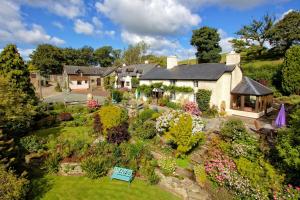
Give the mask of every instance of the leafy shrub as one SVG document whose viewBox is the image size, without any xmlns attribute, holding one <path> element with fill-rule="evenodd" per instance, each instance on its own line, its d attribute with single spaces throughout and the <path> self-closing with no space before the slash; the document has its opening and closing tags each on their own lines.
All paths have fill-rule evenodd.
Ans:
<svg viewBox="0 0 300 200">
<path fill-rule="evenodd" d="M 206 173 L 210 179 L 216 183 L 221 186 L 227 186 L 231 190 L 237 195 L 244 198 L 255 199 L 259 199 L 259 191 L 254 190 L 251 186 L 250 181 L 246 178 L 241 176 L 237 171 L 236 166 L 233 160 L 218 149 L 214 148 L 208 152 L 208 158 L 205 162 L 205 169 Z"/>
<path fill-rule="evenodd" d="M 221 135 L 228 138 L 232 140 L 244 139 L 248 134 L 243 122 L 241 120 L 237 119 L 231 119 L 222 124 L 221 129 Z"/>
<path fill-rule="evenodd" d="M 140 123 L 140 125 L 135 129 L 133 134 L 142 139 L 151 139 L 156 135 L 155 122 L 154 122 L 150 120 L 146 121 L 144 123 Z"/>
<path fill-rule="evenodd" d="M 289 185 L 285 187 L 279 192 L 275 191 L 273 195 L 274 200 L 282 200 L 280 199 L 285 200 L 293 200 L 300 199 L 300 187 L 293 187 L 293 186 L 289 184 Z"/>
<path fill-rule="evenodd" d="M 198 116 L 201 115 L 201 111 L 199 109 L 198 105 L 194 102 L 188 102 L 184 103 L 183 107 L 184 111 L 190 113 L 190 114 Z"/>
<path fill-rule="evenodd" d="M 110 168 L 112 167 L 111 162 L 104 156 L 99 157 L 95 157 L 89 156 L 91 157 L 88 157 L 84 160 L 81 162 L 81 166 L 84 172 L 86 173 L 87 177 L 94 179 L 102 177 L 106 175 L 109 169 Z"/>
<path fill-rule="evenodd" d="M 160 133 L 162 133 L 168 130 L 170 126 L 170 122 L 176 118 L 180 113 L 173 110 L 169 110 L 171 111 L 164 112 L 161 116 L 157 118 L 156 123 L 156 130 Z"/>
<path fill-rule="evenodd" d="M 42 142 L 38 137 L 34 135 L 29 135 L 31 136 L 26 136 L 21 138 L 20 141 L 21 146 L 26 150 L 31 153 L 41 151 L 39 150 L 43 150 L 44 146 Z"/>
<path fill-rule="evenodd" d="M 54 173 L 58 172 L 59 168 L 60 155 L 55 153 L 54 154 L 50 154 L 46 159 L 44 165 L 48 173 Z"/>
<path fill-rule="evenodd" d="M 218 110 L 217 106 L 213 105 L 212 107 L 207 109 L 207 110 L 203 112 L 203 115 L 210 118 L 213 118 L 218 116 Z"/>
<path fill-rule="evenodd" d="M 123 93 L 121 91 L 117 90 L 113 90 L 112 93 L 112 99 L 118 103 L 122 101 L 123 97 Z"/>
<path fill-rule="evenodd" d="M 259 191 L 261 196 L 266 198 L 273 193 L 271 192 L 274 191 L 280 191 L 281 187 L 284 177 L 280 175 L 279 176 L 273 166 L 266 162 L 262 159 L 259 159 L 258 162 L 252 162 L 248 160 L 245 158 L 239 158 L 236 162 L 236 164 L 238 171 L 241 175 L 249 180 L 250 180 L 252 187 Z"/>
<path fill-rule="evenodd" d="M 124 123 L 118 126 L 114 127 L 113 127 L 107 130 L 107 141 L 110 143 L 115 143 L 119 144 L 130 139 L 130 136 L 128 130 L 128 124 L 126 123 Z"/>
<path fill-rule="evenodd" d="M 174 109 L 180 109 L 181 108 L 180 104 L 173 102 L 167 102 L 166 105 L 166 107 Z"/>
<path fill-rule="evenodd" d="M 95 113 L 94 116 L 94 120 L 93 127 L 94 133 L 98 134 L 96 135 L 101 135 L 103 131 L 103 127 L 102 123 L 100 119 L 100 117 L 98 113 Z"/>
<path fill-rule="evenodd" d="M 163 173 L 164 174 L 168 176 L 169 175 L 173 174 L 175 172 L 176 168 L 176 160 L 174 158 L 168 157 L 170 158 L 163 158 L 159 160 L 158 159 L 158 164 L 161 169 Z"/>
<path fill-rule="evenodd" d="M 93 110 L 99 108 L 100 106 L 96 100 L 92 99 L 90 100 L 88 100 L 87 103 L 87 107 L 91 110 Z"/>
<path fill-rule="evenodd" d="M 100 118 L 103 125 L 103 131 L 105 135 L 107 133 L 107 129 L 118 126 L 119 125 L 123 122 L 127 121 L 128 118 L 126 110 L 123 109 L 117 106 L 112 105 L 108 105 L 106 106 L 102 106 L 99 111 Z"/>
<path fill-rule="evenodd" d="M 177 151 L 178 155 L 184 154 L 191 150 L 200 140 L 204 139 L 204 135 L 203 132 L 198 132 L 194 133 L 192 132 L 193 128 L 193 121 L 191 116 L 187 114 L 182 114 L 179 118 L 178 120 L 171 122 L 171 126 L 168 132 L 166 132 L 166 138 L 177 146 Z"/>
<path fill-rule="evenodd" d="M 56 92 L 62 92 L 62 90 L 59 83 L 57 83 L 54 89 Z"/>
<path fill-rule="evenodd" d="M 166 106 L 170 101 L 169 102 L 169 97 L 168 96 L 164 96 L 164 97 L 158 99 L 158 105 L 161 106 Z"/>
<path fill-rule="evenodd" d="M 28 192 L 28 187 L 29 181 L 22 177 L 18 177 L 11 171 L 6 171 L 3 165 L 0 165 L 0 195 L 2 200 L 13 200 L 22 199 L 25 197 L 27 190 Z"/>
<path fill-rule="evenodd" d="M 155 113 L 157 112 L 151 109 L 147 109 L 143 110 L 143 111 L 139 113 L 138 118 L 138 120 L 142 121 L 140 122 L 145 122 L 146 120 L 151 119 L 154 113 Z"/>
<path fill-rule="evenodd" d="M 208 110 L 209 108 L 209 106 L 211 95 L 212 92 L 209 90 L 201 89 L 200 88 L 196 94 L 196 100 L 199 108 L 202 112 Z"/>
<path fill-rule="evenodd" d="M 197 183 L 202 187 L 204 187 L 205 183 L 206 185 L 207 179 L 207 178 L 204 165 L 202 163 L 201 165 L 199 164 L 197 165 L 195 165 L 194 168 L 194 172 Z"/>
<path fill-rule="evenodd" d="M 60 121 L 69 121 L 73 119 L 72 115 L 70 114 L 72 113 L 62 112 L 64 113 L 60 113 L 58 117 Z"/>
</svg>

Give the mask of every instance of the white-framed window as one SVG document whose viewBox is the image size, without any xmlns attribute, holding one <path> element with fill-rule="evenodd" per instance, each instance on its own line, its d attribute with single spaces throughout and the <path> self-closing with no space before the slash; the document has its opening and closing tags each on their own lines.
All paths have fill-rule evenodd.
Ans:
<svg viewBox="0 0 300 200">
<path fill-rule="evenodd" d="M 176 93 L 175 92 L 171 92 L 170 97 L 171 100 L 176 100 Z"/>
<path fill-rule="evenodd" d="M 87 84 L 87 82 L 89 81 L 85 80 L 85 84 Z"/>
<path fill-rule="evenodd" d="M 77 85 L 82 85 L 82 81 L 81 80 L 77 80 Z"/>
<path fill-rule="evenodd" d="M 130 82 L 128 81 L 126 81 L 126 86 L 130 86 Z"/>
<path fill-rule="evenodd" d="M 197 97 L 195 93 L 193 95 L 193 101 L 196 102 L 197 102 Z"/>
<path fill-rule="evenodd" d="M 194 80 L 194 87 L 198 87 L 198 81 L 196 80 Z"/>
<path fill-rule="evenodd" d="M 176 80 L 170 80 L 170 84 L 173 85 L 175 85 L 176 84 Z"/>
</svg>

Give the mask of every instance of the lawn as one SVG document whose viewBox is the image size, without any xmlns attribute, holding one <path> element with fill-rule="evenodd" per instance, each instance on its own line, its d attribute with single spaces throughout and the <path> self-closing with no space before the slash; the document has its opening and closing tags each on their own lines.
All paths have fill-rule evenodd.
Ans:
<svg viewBox="0 0 300 200">
<path fill-rule="evenodd" d="M 96 199 L 107 200 L 121 199 L 132 200 L 138 200 L 142 199 L 149 200 L 178 200 L 179 198 L 163 190 L 157 186 L 149 185 L 143 181 L 135 179 L 130 185 L 126 182 L 115 180 L 111 180 L 107 177 L 99 179 L 90 179 L 86 177 L 62 176 L 57 176 L 49 175 L 41 179 L 34 180 L 34 189 L 35 199 L 50 200 L 80 200 L 87 199 L 91 200 Z"/>
</svg>

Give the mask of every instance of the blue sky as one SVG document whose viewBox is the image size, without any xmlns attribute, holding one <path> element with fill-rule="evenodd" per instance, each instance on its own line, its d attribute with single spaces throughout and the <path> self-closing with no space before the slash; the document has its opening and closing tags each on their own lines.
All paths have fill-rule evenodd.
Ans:
<svg viewBox="0 0 300 200">
<path fill-rule="evenodd" d="M 195 51 L 189 44 L 192 30 L 204 26 L 210 26 L 218 29 L 221 36 L 220 44 L 224 52 L 231 51 L 229 40 L 236 37 L 235 33 L 242 25 L 247 24 L 253 19 L 259 19 L 266 13 L 273 15 L 279 20 L 288 10 L 300 10 L 300 0 L 84 0 L 0 0 L 0 50 L 8 43 L 15 43 L 26 60 L 29 54 L 41 43 L 48 43 L 63 47 L 70 47 L 79 48 L 86 45 L 96 48 L 107 45 L 122 49 L 126 48 L 130 44 L 134 44 L 142 40 L 150 45 L 150 52 L 159 55 L 177 55 L 181 59 L 194 56 Z"/>
</svg>

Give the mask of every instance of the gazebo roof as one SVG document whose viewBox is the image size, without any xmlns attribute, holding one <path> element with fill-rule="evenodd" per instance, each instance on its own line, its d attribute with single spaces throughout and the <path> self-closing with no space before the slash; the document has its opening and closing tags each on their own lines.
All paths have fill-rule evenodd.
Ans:
<svg viewBox="0 0 300 200">
<path fill-rule="evenodd" d="M 243 77 L 243 79 L 231 92 L 231 93 L 236 94 L 246 95 L 263 96 L 268 95 L 273 93 L 273 91 L 267 87 L 256 81 L 248 77 Z"/>
</svg>

